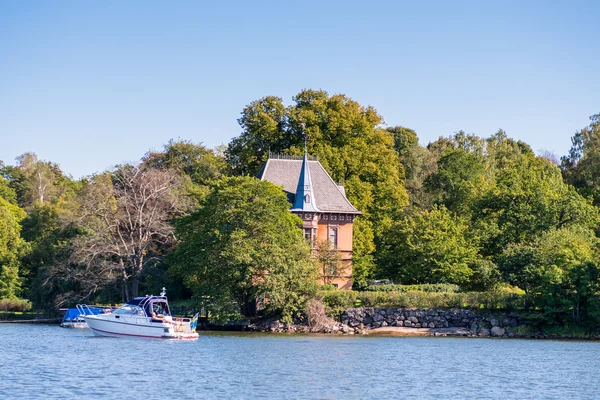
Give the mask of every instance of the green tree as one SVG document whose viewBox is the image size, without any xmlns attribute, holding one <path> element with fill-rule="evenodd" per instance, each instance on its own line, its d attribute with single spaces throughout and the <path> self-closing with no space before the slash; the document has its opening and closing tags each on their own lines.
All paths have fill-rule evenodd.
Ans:
<svg viewBox="0 0 600 400">
<path fill-rule="evenodd" d="M 438 167 L 436 172 L 428 176 L 425 181 L 425 186 L 429 192 L 433 193 L 439 203 L 444 205 L 449 210 L 462 215 L 467 215 L 470 211 L 473 201 L 478 198 L 485 191 L 486 185 L 484 174 L 484 165 L 482 160 L 477 156 L 462 149 L 445 151 L 444 155 L 438 160 Z"/>
<path fill-rule="evenodd" d="M 564 227 L 559 229 L 552 229 L 543 233 L 531 243 L 509 245 L 499 259 L 500 268 L 507 281 L 524 289 L 530 297 L 533 307 L 541 309 L 545 318 L 543 322 L 554 325 L 562 325 L 569 322 L 579 325 L 583 323 L 600 323 L 600 283 L 599 276 L 600 270 L 596 262 L 598 255 L 598 240 L 591 230 L 579 227 Z"/>
<path fill-rule="evenodd" d="M 177 225 L 177 234 L 180 244 L 169 260 L 177 273 L 185 278 L 197 298 L 211 298 L 213 312 L 223 313 L 229 304 L 237 305 L 238 311 L 247 316 L 253 314 L 252 303 L 255 299 L 264 298 L 267 309 L 272 312 L 282 312 L 287 320 L 304 307 L 306 300 L 314 293 L 317 276 L 309 245 L 304 239 L 300 228 L 301 220 L 290 212 L 287 198 L 280 188 L 271 183 L 250 177 L 225 178 L 217 184 L 203 201 L 200 209 L 189 216 L 182 218 Z"/>
<path fill-rule="evenodd" d="M 380 263 L 389 277 L 402 284 L 437 283 L 450 283 L 468 286 L 473 272 L 472 267 L 478 260 L 477 249 L 468 239 L 468 233 L 469 225 L 463 220 L 454 216 L 444 206 L 434 206 L 431 211 L 415 211 L 398 221 L 386 235 L 384 248 L 380 255 Z"/>
<path fill-rule="evenodd" d="M 381 128 L 382 118 L 373 107 L 364 107 L 343 94 L 329 95 L 326 91 L 304 90 L 293 98 L 294 104 L 288 107 L 284 106 L 280 98 L 270 96 L 253 102 L 244 109 L 239 122 L 243 130 L 242 134 L 231 141 L 225 153 L 234 173 L 255 175 L 268 158 L 269 152 L 302 155 L 305 139 L 309 153 L 317 154 L 320 162 L 335 181 L 343 183 L 349 200 L 364 214 L 355 222 L 354 243 L 354 272 L 359 274 L 354 278 L 363 279 L 373 273 L 373 253 L 381 235 L 403 211 L 408 203 L 408 196 L 404 187 L 404 171 L 394 147 L 394 135 Z"/>
<path fill-rule="evenodd" d="M 600 204 L 600 113 L 590 117 L 591 123 L 586 127 L 580 130 L 571 138 L 572 146 L 568 155 L 561 158 L 561 168 L 566 181 L 575 186 L 580 193 L 585 196 L 593 196 L 595 206 Z"/>
<path fill-rule="evenodd" d="M 21 283 L 19 276 L 19 272 L 20 258 L 24 255 L 27 250 L 27 245 L 20 235 L 21 226 L 20 221 L 25 217 L 25 213 L 22 209 L 0 197 L 0 298 L 15 298 L 20 295 Z"/>
<path fill-rule="evenodd" d="M 63 282 L 59 285 L 57 281 L 63 281 L 69 274 L 62 270 L 70 256 L 70 246 L 74 238 L 80 233 L 72 223 L 74 216 L 70 213 L 78 207 L 72 199 L 68 201 L 60 201 L 54 204 L 44 204 L 38 203 L 34 204 L 25 218 L 21 221 L 22 228 L 21 237 L 29 243 L 30 251 L 22 258 L 20 272 L 24 279 L 24 286 L 29 292 L 28 296 L 38 309 L 54 308 L 56 306 L 62 306 L 62 299 L 70 300 L 70 296 L 65 293 L 74 289 Z M 60 290 L 55 290 L 57 286 L 60 286 Z"/>
<path fill-rule="evenodd" d="M 70 190 L 71 180 L 64 175 L 57 164 L 45 161 L 39 160 L 35 153 L 25 153 L 17 158 L 17 166 L 6 166 L 0 171 L 4 178 L 8 180 L 9 186 L 15 190 L 17 197 L 17 201 L 20 207 L 28 210 L 36 203 L 47 204 L 55 201 L 61 197 L 65 192 Z"/>
<path fill-rule="evenodd" d="M 189 178 L 189 182 L 185 182 L 183 188 L 194 201 L 195 209 L 199 201 L 208 193 L 210 185 L 216 180 L 226 173 L 227 168 L 227 164 L 224 157 L 215 153 L 215 151 L 208 149 L 203 145 L 183 140 L 176 141 L 171 139 L 164 147 L 163 152 L 149 152 L 142 158 L 142 163 L 151 168 L 173 170 L 178 172 L 183 176 Z"/>
<path fill-rule="evenodd" d="M 9 182 L 0 175 L 0 197 L 12 204 L 17 205 L 17 198 L 15 190 L 11 187 L 10 188 Z M 2 167 L 0 163 L 0 171 Z"/>
<path fill-rule="evenodd" d="M 496 165 L 495 184 L 473 204 L 473 224 L 480 236 L 483 254 L 487 256 L 497 256 L 511 243 L 528 243 L 541 233 L 551 229 L 577 225 L 594 228 L 598 225 L 598 212 L 586 199 L 577 194 L 573 187 L 565 184 L 558 168 L 546 160 L 527 153 L 505 157 Z"/>
</svg>

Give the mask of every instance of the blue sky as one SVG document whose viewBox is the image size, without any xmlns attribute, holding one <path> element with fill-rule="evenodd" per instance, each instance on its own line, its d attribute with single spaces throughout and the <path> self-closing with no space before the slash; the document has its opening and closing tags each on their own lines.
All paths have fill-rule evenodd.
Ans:
<svg viewBox="0 0 600 400">
<path fill-rule="evenodd" d="M 486 137 L 502 128 L 512 137 L 529 143 L 535 151 L 545 149 L 562 156 L 568 151 L 572 134 L 589 123 L 588 117 L 600 112 L 600 53 L 597 48 L 600 37 L 600 3 L 589 1 L 397 1 L 383 2 L 321 1 L 285 2 L 113 1 L 93 2 L 71 1 L 0 1 L 0 160 L 12 165 L 21 153 L 33 151 L 42 159 L 58 163 L 65 173 L 80 177 L 107 169 L 116 164 L 135 161 L 150 149 L 158 150 L 171 138 L 188 139 L 211 147 L 227 143 L 241 132 L 237 120 L 245 105 L 267 95 L 277 95 L 290 105 L 293 96 L 304 88 L 323 89 L 331 94 L 344 93 L 361 104 L 375 107 L 389 126 L 402 125 L 416 130 L 422 144 L 461 130 Z"/>
</svg>

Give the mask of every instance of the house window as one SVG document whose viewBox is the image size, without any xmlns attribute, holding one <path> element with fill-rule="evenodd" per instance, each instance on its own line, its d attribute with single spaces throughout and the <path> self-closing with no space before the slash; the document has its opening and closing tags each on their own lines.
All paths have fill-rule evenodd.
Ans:
<svg viewBox="0 0 600 400">
<path fill-rule="evenodd" d="M 333 228 L 329 228 L 329 240 L 333 248 L 336 249 L 338 248 L 338 228 L 336 227 L 331 227 Z"/>
<path fill-rule="evenodd" d="M 308 243 L 312 242 L 312 229 L 310 228 L 304 228 L 304 236 Z"/>
</svg>

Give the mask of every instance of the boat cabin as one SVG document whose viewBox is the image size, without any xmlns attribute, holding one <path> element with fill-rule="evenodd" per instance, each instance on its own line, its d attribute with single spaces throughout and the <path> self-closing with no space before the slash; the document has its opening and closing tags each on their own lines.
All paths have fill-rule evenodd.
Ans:
<svg viewBox="0 0 600 400">
<path fill-rule="evenodd" d="M 134 315 L 150 317 L 154 314 L 160 317 L 171 316 L 171 314 L 166 297 L 160 296 L 151 296 L 137 297 L 130 300 L 113 312 L 118 315 Z"/>
</svg>

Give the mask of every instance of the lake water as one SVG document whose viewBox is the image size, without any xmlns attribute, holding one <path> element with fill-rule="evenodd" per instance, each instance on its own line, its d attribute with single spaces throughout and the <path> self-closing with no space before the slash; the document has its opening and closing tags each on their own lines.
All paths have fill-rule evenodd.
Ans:
<svg viewBox="0 0 600 400">
<path fill-rule="evenodd" d="M 539 341 L 508 339 L 372 337 L 359 337 L 245 334 L 204 334 L 196 341 L 179 341 L 105 338 L 93 337 L 88 329 L 66 329 L 55 326 L 0 324 L 0 399 L 200 399 L 379 399 L 394 398 L 449 399 L 600 399 L 600 342 Z"/>
</svg>

